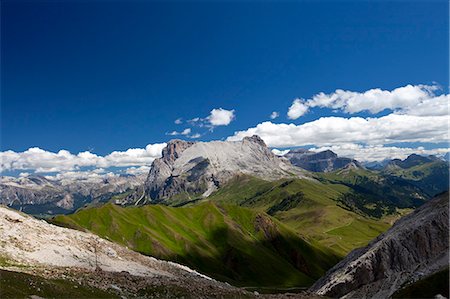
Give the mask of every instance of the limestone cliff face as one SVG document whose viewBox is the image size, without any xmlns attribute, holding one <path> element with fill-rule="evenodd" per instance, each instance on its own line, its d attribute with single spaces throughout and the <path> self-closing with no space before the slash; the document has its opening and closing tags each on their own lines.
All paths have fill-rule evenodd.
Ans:
<svg viewBox="0 0 450 299">
<path fill-rule="evenodd" d="M 174 165 L 175 160 L 178 159 L 185 150 L 194 144 L 193 142 L 188 142 L 181 140 L 171 140 L 163 150 L 162 153 L 162 157 L 154 160 L 146 181 L 145 186 L 145 191 L 150 198 L 155 199 L 166 196 L 168 195 L 164 191 L 167 178 L 171 177 L 171 175 Z"/>
<path fill-rule="evenodd" d="M 171 140 L 163 151 L 162 157 L 154 160 L 145 185 L 146 193 L 152 202 L 158 202 L 178 195 L 198 197 L 207 196 L 236 175 L 245 174 L 256 176 L 264 179 L 271 180 L 292 176 L 303 176 L 305 172 L 293 166 L 289 162 L 274 155 L 259 136 L 252 136 L 236 142 L 224 141 L 198 142 L 194 143 L 177 140 Z"/>
<path fill-rule="evenodd" d="M 387 298 L 404 285 L 415 281 L 448 267 L 449 249 L 449 206 L 448 192 L 431 200 L 415 211 L 396 222 L 392 228 L 374 240 L 366 247 L 355 250 L 333 268 L 323 277 L 312 286 L 310 290 L 317 294 L 330 297 L 353 298 Z"/>
<path fill-rule="evenodd" d="M 324 151 L 320 152 L 314 152 L 303 149 L 295 149 L 288 152 L 285 156 L 294 165 L 310 171 L 317 172 L 328 172 L 336 170 L 342 168 L 350 166 L 358 167 L 362 167 L 358 161 L 349 158 L 339 157 L 333 152 L 329 150 Z"/>
</svg>

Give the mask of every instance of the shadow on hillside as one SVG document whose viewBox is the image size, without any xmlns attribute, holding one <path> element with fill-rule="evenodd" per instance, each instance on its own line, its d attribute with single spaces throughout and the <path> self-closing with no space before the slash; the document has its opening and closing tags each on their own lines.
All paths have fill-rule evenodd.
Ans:
<svg viewBox="0 0 450 299">
<path fill-rule="evenodd" d="M 173 261 L 190 267 L 202 273 L 218 280 L 227 282 L 235 286 L 272 291 L 291 288 L 303 289 L 309 286 L 335 264 L 339 261 L 338 257 L 329 252 L 324 252 L 316 249 L 299 238 L 291 237 L 287 238 L 276 232 L 272 235 L 266 235 L 263 240 L 242 238 L 225 227 L 212 230 L 207 241 L 215 245 L 214 254 L 206 255 L 198 249 L 205 245 L 200 240 L 194 244 L 184 244 L 190 248 L 185 254 L 163 255 L 153 255 L 146 252 L 140 252 L 158 258 Z"/>
</svg>

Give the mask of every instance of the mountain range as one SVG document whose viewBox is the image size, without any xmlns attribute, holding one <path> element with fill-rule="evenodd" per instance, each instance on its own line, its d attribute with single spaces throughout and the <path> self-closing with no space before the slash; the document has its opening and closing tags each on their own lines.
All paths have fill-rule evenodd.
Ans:
<svg viewBox="0 0 450 299">
<path fill-rule="evenodd" d="M 439 158 L 412 155 L 404 160 L 395 159 L 383 162 L 384 167 L 367 168 L 354 159 L 339 157 L 331 151 L 313 152 L 303 149 L 290 150 L 284 157 L 278 157 L 272 153 L 258 136 L 244 138 L 241 142 L 190 142 L 179 140 L 171 140 L 162 153 L 162 157 L 155 160 L 148 175 L 128 175 L 112 176 L 104 178 L 98 177 L 87 180 L 73 179 L 57 179 L 34 175 L 17 178 L 4 176 L 0 178 L 0 203 L 36 215 L 68 214 L 88 204 L 111 201 L 120 205 L 155 203 L 174 205 L 181 204 L 207 197 L 217 191 L 235 177 L 241 175 L 248 175 L 268 181 L 273 181 L 283 178 L 295 178 L 328 181 L 346 185 L 357 190 L 356 194 L 342 198 L 342 202 L 352 209 L 361 209 L 370 202 L 380 201 L 380 198 L 361 201 L 359 194 L 376 193 L 383 194 L 382 203 L 387 190 L 397 189 L 408 189 L 409 198 L 404 201 L 404 196 L 395 190 L 395 195 L 389 195 L 388 207 L 392 212 L 392 204 L 401 208 L 417 206 L 427 199 L 448 189 L 448 163 Z M 375 214 L 382 215 L 378 207 Z M 402 202 L 398 206 L 395 201 Z"/>
<path fill-rule="evenodd" d="M 133 190 L 143 184 L 145 180 L 145 176 L 123 175 L 104 178 L 98 177 L 86 180 L 74 179 L 50 179 L 43 176 L 38 176 L 32 175 L 30 176 L 17 178 L 4 176 L 0 177 L 0 203 L 33 215 L 49 215 L 70 213 L 87 204 L 98 203 L 108 201 L 116 194 L 123 194 L 128 191 Z"/>
<path fill-rule="evenodd" d="M 32 214 L 62 214 L 47 220 L 52 223 L 68 228 L 94 233 L 105 239 L 118 243 L 142 254 L 183 264 L 215 279 L 243 287 L 279 289 L 310 286 L 336 264 L 338 264 L 310 289 L 318 295 L 337 296 L 372 294 L 370 284 L 382 279 L 371 274 L 357 286 L 344 286 L 342 290 L 332 285 L 341 271 L 348 273 L 354 268 L 353 259 L 360 261 L 360 252 L 375 252 L 375 246 L 383 258 L 390 247 L 384 243 L 385 238 L 400 239 L 412 231 L 426 229 L 433 212 L 442 208 L 442 194 L 439 201 L 432 197 L 448 190 L 449 176 L 449 163 L 440 158 L 412 155 L 403 160 L 396 159 L 385 162 L 375 169 L 350 158 L 343 158 L 330 151 L 316 153 L 301 149 L 292 150 L 282 157 L 275 155 L 257 135 L 238 141 L 191 142 L 172 139 L 163 150 L 161 158 L 155 159 L 147 176 L 127 176 L 89 182 L 51 180 L 41 177 L 13 178 L 3 177 L 1 202 Z M 418 281 L 420 277 L 411 276 L 395 285 L 390 294 Z M 388 284 L 395 278 L 402 261 L 392 261 L 393 270 L 386 271 Z M 428 253 L 419 248 L 414 254 L 419 258 L 428 259 Z M 423 242 L 432 242 L 433 234 L 422 236 Z M 427 277 L 442 268 L 436 267 L 423 275 Z M 364 256 L 364 262 L 372 257 L 372 253 Z M 352 251 L 357 248 L 367 248 L 362 251 Z M 358 280 L 350 275 L 349 281 Z M 382 262 L 380 267 L 386 267 L 386 263 Z M 418 227 L 411 227 L 414 221 Z"/>
</svg>

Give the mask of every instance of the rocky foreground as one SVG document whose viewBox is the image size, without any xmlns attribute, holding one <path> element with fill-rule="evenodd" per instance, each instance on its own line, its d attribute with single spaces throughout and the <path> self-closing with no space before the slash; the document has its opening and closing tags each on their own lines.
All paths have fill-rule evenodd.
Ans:
<svg viewBox="0 0 450 299">
<path fill-rule="evenodd" d="M 410 214 L 397 221 L 392 228 L 378 237 L 367 246 L 353 251 L 311 287 L 310 291 L 320 295 L 336 298 L 388 298 L 395 292 L 403 287 L 449 267 L 449 195 L 448 191 L 431 200 Z"/>
<path fill-rule="evenodd" d="M 50 278 L 62 278 L 110 291 L 127 296 L 132 296 L 142 289 L 164 289 L 168 292 L 174 292 L 192 294 L 199 298 L 214 294 L 234 294 L 238 296 L 246 292 L 214 280 L 184 266 L 170 262 L 163 261 L 142 255 L 92 234 L 55 226 L 44 221 L 35 219 L 4 207 L 0 207 L 0 244 L 1 268 L 7 270 L 20 271 Z"/>
</svg>

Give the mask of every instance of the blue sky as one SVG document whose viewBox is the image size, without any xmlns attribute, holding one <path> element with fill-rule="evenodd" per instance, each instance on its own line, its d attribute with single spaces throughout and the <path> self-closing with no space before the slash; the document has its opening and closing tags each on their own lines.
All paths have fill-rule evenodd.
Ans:
<svg viewBox="0 0 450 299">
<path fill-rule="evenodd" d="M 35 2 L 2 1 L 1 23 L 1 150 L 19 152 L 35 147 L 55 153 L 63 149 L 75 154 L 86 150 L 103 157 L 114 151 L 125 151 L 130 148 L 144 148 L 148 144 L 162 143 L 171 139 L 169 132 L 191 129 L 190 135 L 201 134 L 200 140 L 224 139 L 268 121 L 277 124 L 305 124 L 323 117 L 383 117 L 404 106 L 373 112 L 365 110 L 350 112 L 344 108 L 309 106 L 308 112 L 295 119 L 288 118 L 287 111 L 297 97 L 304 102 L 320 92 L 331 94 L 337 89 L 361 93 L 376 88 L 387 91 L 410 85 L 440 86 L 430 97 L 448 94 L 448 5 L 447 1 L 351 2 L 294 1 L 290 2 L 209 2 L 92 1 L 81 3 L 74 1 Z M 211 127 L 208 118 L 212 109 L 234 110 L 230 124 Z M 419 139 L 404 144 L 411 147 L 424 146 L 430 148 L 446 146 L 442 136 L 434 140 Z M 197 117 L 202 118 L 203 127 L 189 125 L 185 121 Z M 304 141 L 293 144 L 265 141 L 276 147 L 305 145 Z M 275 110 L 281 115 L 272 121 L 269 116 Z M 395 145 L 404 143 L 402 139 L 389 142 Z M 353 144 L 364 144 L 365 140 L 352 140 Z M 325 146 L 312 140 L 310 146 Z M 183 123 L 178 125 L 173 122 L 182 117 Z"/>
</svg>

